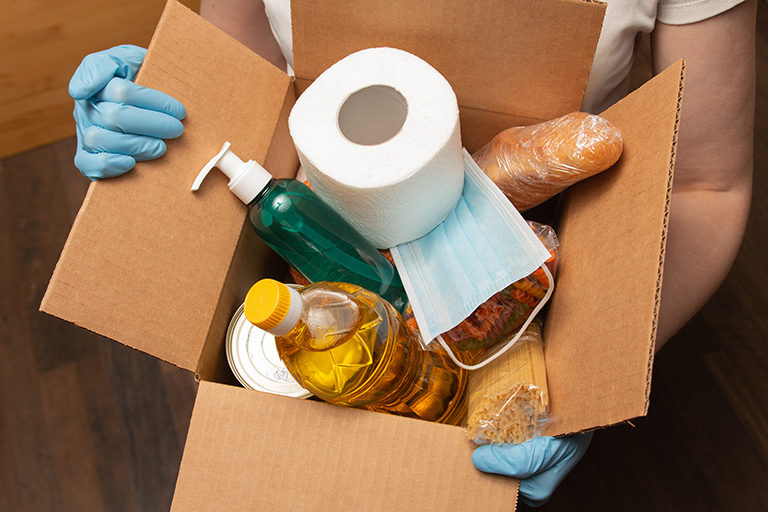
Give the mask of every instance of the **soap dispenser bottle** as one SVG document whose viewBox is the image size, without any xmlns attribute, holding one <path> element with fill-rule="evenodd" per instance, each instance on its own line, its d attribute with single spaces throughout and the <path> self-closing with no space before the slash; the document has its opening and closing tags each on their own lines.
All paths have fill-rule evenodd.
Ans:
<svg viewBox="0 0 768 512">
<path fill-rule="evenodd" d="M 294 179 L 275 179 L 258 163 L 252 160 L 243 161 L 229 149 L 230 143 L 226 142 L 219 153 L 211 159 L 199 173 L 192 187 L 193 191 L 197 191 L 210 170 L 216 167 L 229 177 L 229 189 L 250 208 L 250 220 L 256 232 L 268 246 L 312 282 L 327 281 L 352 283 L 369 290 L 383 297 L 402 313 L 407 305 L 407 296 L 395 267 L 341 216 L 304 183 Z"/>
</svg>

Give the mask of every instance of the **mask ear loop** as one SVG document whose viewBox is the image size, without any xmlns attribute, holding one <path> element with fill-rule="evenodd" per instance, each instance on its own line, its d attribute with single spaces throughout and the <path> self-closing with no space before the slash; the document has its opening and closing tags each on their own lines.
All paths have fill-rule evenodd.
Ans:
<svg viewBox="0 0 768 512">
<path fill-rule="evenodd" d="M 452 360 L 460 367 L 467 370 L 476 370 L 488 364 L 492 361 L 499 357 L 516 343 L 521 337 L 528 327 L 533 321 L 539 312 L 549 300 L 554 290 L 554 279 L 547 265 L 544 264 L 540 266 L 548 279 L 549 285 L 543 298 L 532 311 L 529 316 L 513 338 L 484 361 L 475 365 L 467 365 L 460 362 L 441 335 L 436 337 L 441 346 L 445 349 Z"/>
</svg>

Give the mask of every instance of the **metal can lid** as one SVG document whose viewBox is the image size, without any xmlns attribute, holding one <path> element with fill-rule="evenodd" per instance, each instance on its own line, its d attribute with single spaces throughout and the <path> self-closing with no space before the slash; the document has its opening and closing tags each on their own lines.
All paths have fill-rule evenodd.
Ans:
<svg viewBox="0 0 768 512">
<path fill-rule="evenodd" d="M 312 396 L 310 392 L 304 389 L 292 376 L 280 358 L 275 345 L 275 339 L 273 335 L 253 325 L 246 319 L 241 305 L 230 322 L 226 339 L 226 351 L 229 365 L 238 381 L 246 388 L 290 397 L 305 398 Z"/>
</svg>

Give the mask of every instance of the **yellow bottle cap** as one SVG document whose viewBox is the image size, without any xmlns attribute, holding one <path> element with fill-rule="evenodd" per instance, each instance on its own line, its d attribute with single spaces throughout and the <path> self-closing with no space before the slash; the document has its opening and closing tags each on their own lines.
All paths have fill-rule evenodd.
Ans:
<svg viewBox="0 0 768 512">
<path fill-rule="evenodd" d="M 291 296 L 289 288 L 281 282 L 271 279 L 262 279 L 251 287 L 246 296 L 244 306 L 244 314 L 248 321 L 262 329 L 267 330 L 275 328 L 284 320 L 289 310 L 291 302 Z"/>
</svg>

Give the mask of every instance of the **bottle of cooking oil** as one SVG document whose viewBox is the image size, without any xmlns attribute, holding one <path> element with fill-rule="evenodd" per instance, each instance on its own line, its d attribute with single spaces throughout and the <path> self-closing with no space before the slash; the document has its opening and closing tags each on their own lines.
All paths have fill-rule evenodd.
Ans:
<svg viewBox="0 0 768 512">
<path fill-rule="evenodd" d="M 275 280 L 265 279 L 256 283 L 247 294 L 244 309 L 246 318 L 255 325 L 275 335 L 277 348 L 281 358 L 294 378 L 315 396 L 333 404 L 360 407 L 450 424 L 460 424 L 466 410 L 465 394 L 468 378 L 466 370 L 458 368 L 444 352 L 425 351 L 410 335 L 397 311 L 381 297 L 359 286 L 346 283 L 318 282 L 297 290 Z"/>
</svg>

